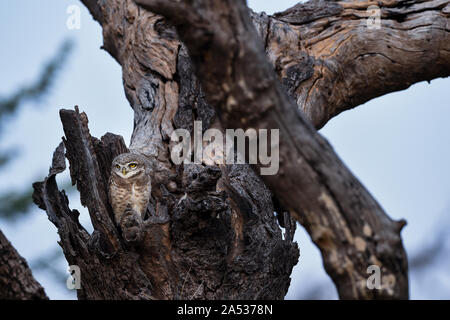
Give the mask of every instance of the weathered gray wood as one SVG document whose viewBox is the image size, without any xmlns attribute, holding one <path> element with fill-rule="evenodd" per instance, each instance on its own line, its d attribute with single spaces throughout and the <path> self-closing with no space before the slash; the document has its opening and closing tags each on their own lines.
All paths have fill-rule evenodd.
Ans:
<svg viewBox="0 0 450 320">
<path fill-rule="evenodd" d="M 283 207 L 302 223 L 322 252 L 325 268 L 334 281 L 341 298 L 408 298 L 407 264 L 406 255 L 401 242 L 400 233 L 404 221 L 395 222 L 388 218 L 382 209 L 340 160 L 326 141 L 316 131 L 287 95 L 283 89 L 265 55 L 262 40 L 257 36 L 247 8 L 242 1 L 205 0 L 170 2 L 154 0 L 138 0 L 144 7 L 164 15 L 176 26 L 180 38 L 187 47 L 208 101 L 217 108 L 224 127 L 235 128 L 280 129 L 280 169 L 277 175 L 261 177 L 277 197 Z M 380 265 L 383 273 L 381 290 L 371 290 L 366 285 L 368 267 L 374 264 Z"/>
<path fill-rule="evenodd" d="M 194 165 L 171 169 L 173 174 L 158 169 L 159 162 L 153 158 L 155 176 L 159 177 L 144 222 L 139 226 L 143 241 L 131 244 L 123 240 L 119 227 L 113 225 L 112 212 L 105 194 L 112 160 L 116 155 L 128 151 L 121 137 L 109 134 L 99 140 L 89 135 L 87 116 L 77 110 L 64 110 L 60 112 L 65 134 L 64 143 L 59 146 L 55 152 L 49 176 L 43 182 L 35 183 L 34 200 L 48 215 L 57 228 L 61 238 L 60 243 L 69 264 L 80 266 L 82 288 L 78 292 L 78 299 L 282 299 L 288 290 L 290 273 L 298 258 L 298 250 L 291 238 L 283 240 L 273 212 L 271 195 L 257 176 L 245 166 L 211 167 Z M 90 236 L 78 222 L 78 212 L 69 209 L 67 197 L 56 186 L 55 176 L 65 169 L 64 150 L 69 161 L 72 180 L 77 186 L 83 203 L 88 207 L 95 231 Z"/>
<path fill-rule="evenodd" d="M 79 266 L 81 273 L 81 285 L 82 289 L 77 291 L 78 299 L 152 299 L 151 282 L 139 266 L 138 254 L 133 248 L 127 249 L 120 236 L 116 227 L 112 223 L 112 211 L 106 199 L 97 196 L 104 193 L 106 187 L 103 183 L 108 177 L 112 160 L 116 155 L 127 151 L 122 138 L 108 133 L 100 141 L 89 135 L 87 116 L 77 111 L 62 110 L 60 113 L 66 135 L 65 144 L 61 143 L 54 153 L 52 164 L 48 177 L 44 181 L 33 184 L 34 190 L 33 199 L 40 208 L 46 211 L 51 222 L 57 227 L 60 238 L 59 243 L 69 264 Z M 91 235 L 82 227 L 78 220 L 79 212 L 70 209 L 68 199 L 63 190 L 59 192 L 55 177 L 66 169 L 65 156 L 69 159 L 71 168 L 72 182 L 76 183 L 82 199 L 88 206 L 95 230 Z"/>
<path fill-rule="evenodd" d="M 341 112 L 358 106 L 374 98 L 391 92 L 406 89 L 415 83 L 450 76 L 450 0 L 435 0 L 335 1 L 315 0 L 299 4 L 270 18 L 266 43 L 266 49 L 270 60 L 300 108 L 318 129 L 327 123 L 327 121 Z M 372 5 L 379 6 L 381 15 L 380 29 L 369 29 L 367 25 L 368 15 L 367 8 Z M 299 70 L 309 75 L 300 79 L 294 79 Z"/>
</svg>

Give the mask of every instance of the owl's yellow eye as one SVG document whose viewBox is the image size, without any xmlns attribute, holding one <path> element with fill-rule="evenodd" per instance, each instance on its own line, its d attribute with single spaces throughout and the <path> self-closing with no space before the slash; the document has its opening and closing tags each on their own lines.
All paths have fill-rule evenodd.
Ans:
<svg viewBox="0 0 450 320">
<path fill-rule="evenodd" d="M 115 165 L 116 169 L 120 169 L 120 165 L 116 165 L 116 167 Z"/>
<path fill-rule="evenodd" d="M 137 165 L 138 164 L 132 163 L 130 165 L 129 163 L 129 168 L 134 169 Z"/>
</svg>

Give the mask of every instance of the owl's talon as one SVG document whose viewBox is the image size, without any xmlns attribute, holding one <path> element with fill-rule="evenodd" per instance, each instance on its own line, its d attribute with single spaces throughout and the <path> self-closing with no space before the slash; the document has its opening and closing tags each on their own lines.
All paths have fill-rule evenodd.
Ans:
<svg viewBox="0 0 450 320">
<path fill-rule="evenodd" d="M 124 213 L 120 220 L 120 227 L 121 227 L 124 240 L 129 243 L 135 243 L 141 241 L 141 233 L 140 231 L 142 223 L 142 219 L 134 210 L 127 208 Z"/>
<path fill-rule="evenodd" d="M 128 228 L 123 230 L 123 234 L 124 240 L 128 243 L 132 243 L 132 244 L 140 242 L 141 238 L 141 235 L 140 228 L 136 227 L 131 227 L 133 228 Z"/>
</svg>

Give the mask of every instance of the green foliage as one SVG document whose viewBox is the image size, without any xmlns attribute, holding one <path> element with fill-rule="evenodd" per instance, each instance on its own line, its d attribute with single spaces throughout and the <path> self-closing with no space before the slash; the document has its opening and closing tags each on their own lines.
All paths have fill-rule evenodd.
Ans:
<svg viewBox="0 0 450 320">
<path fill-rule="evenodd" d="M 0 97 L 0 136 L 7 121 L 19 113 L 25 103 L 32 103 L 36 106 L 42 105 L 42 101 L 54 86 L 56 82 L 59 72 L 63 67 L 67 59 L 73 48 L 73 43 L 70 41 L 64 41 L 54 57 L 44 64 L 41 72 L 35 81 L 20 88 L 6 97 Z M 32 195 L 33 191 L 30 182 L 20 190 L 11 191 L 0 195 L 0 218 L 6 219 L 11 222 L 14 221 L 30 212 L 33 206 Z M 47 255 L 32 262 L 33 269 L 44 269 L 57 278 L 61 284 L 64 284 L 66 275 L 54 266 L 55 261 L 61 257 L 62 253 L 60 248 L 56 248 Z M 17 156 L 18 150 L 13 147 L 7 150 L 0 150 L 0 170 L 8 164 L 9 160 Z M 69 191 L 73 189 L 68 182 L 65 186 Z"/>
<path fill-rule="evenodd" d="M 33 260 L 30 264 L 33 271 L 38 270 L 44 270 L 49 272 L 56 278 L 58 283 L 65 284 L 65 281 L 68 276 L 68 274 L 64 272 L 57 266 L 55 266 L 55 262 L 59 260 L 62 256 L 60 247 L 55 247 L 54 249 L 50 249 L 46 254 Z"/>
<path fill-rule="evenodd" d="M 38 106 L 49 92 L 55 84 L 59 72 L 66 62 L 69 55 L 73 48 L 73 44 L 70 40 L 65 40 L 53 58 L 43 65 L 42 71 L 35 81 L 18 89 L 7 97 L 0 97 L 0 135 L 2 132 L 2 128 L 5 124 L 7 119 L 18 114 L 25 103 L 31 102 Z M 32 205 L 32 193 L 31 182 L 21 190 L 13 191 L 0 195 L 0 218 L 14 219 L 29 212 Z M 5 167 L 10 159 L 17 155 L 17 149 L 10 149 L 8 150 L 0 150 L 0 170 Z"/>
<path fill-rule="evenodd" d="M 13 155 L 6 153 L 2 154 L 0 154 L 0 168 L 5 165 L 6 165 L 7 161 L 8 163 L 12 156 Z"/>
<path fill-rule="evenodd" d="M 59 71 L 60 71 L 73 47 L 73 42 L 66 40 L 61 46 L 56 55 L 49 61 L 45 64 L 40 74 L 35 82 L 24 86 L 13 93 L 8 97 L 0 97 L 0 125 L 8 115 L 16 114 L 20 107 L 22 105 L 26 102 L 32 102 L 36 103 L 41 102 L 42 98 L 50 91 L 56 80 Z"/>
<path fill-rule="evenodd" d="M 41 106 L 44 99 L 55 85 L 58 76 L 73 48 L 73 42 L 66 40 L 62 44 L 54 56 L 48 62 L 44 64 L 42 69 L 35 81 L 23 86 L 7 96 L 0 97 L 0 136 L 4 125 L 6 125 L 8 120 L 19 114 L 22 109 L 21 107 L 26 103 L 31 103 L 37 107 Z M 0 219 L 4 219 L 10 222 L 15 221 L 32 211 L 33 206 L 31 181 L 20 190 L 10 191 L 0 195 Z M 44 270 L 57 279 L 64 286 L 67 275 L 55 266 L 56 261 L 62 257 L 62 253 L 61 248 L 57 247 L 45 255 L 31 262 L 32 270 Z M 0 170 L 4 169 L 8 164 L 9 160 L 17 156 L 20 151 L 16 148 L 12 147 L 7 150 L 0 150 Z M 63 189 L 71 193 L 74 189 L 69 181 L 63 185 Z"/>
<path fill-rule="evenodd" d="M 0 195 L 0 217 L 5 218 L 17 218 L 20 214 L 24 214 L 28 212 L 32 204 L 32 190 L 27 188 L 26 190 L 9 192 L 2 195 Z"/>
</svg>

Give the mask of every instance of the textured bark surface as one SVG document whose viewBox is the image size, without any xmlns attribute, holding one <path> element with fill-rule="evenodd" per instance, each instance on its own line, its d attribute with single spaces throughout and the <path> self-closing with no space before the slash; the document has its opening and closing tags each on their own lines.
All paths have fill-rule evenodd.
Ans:
<svg viewBox="0 0 450 320">
<path fill-rule="evenodd" d="M 65 136 L 64 141 L 55 151 L 49 176 L 42 182 L 35 183 L 34 200 L 48 215 L 57 228 L 61 238 L 60 244 L 69 263 L 80 267 L 82 289 L 77 291 L 80 299 L 282 299 L 287 292 L 291 271 L 298 258 L 298 248 L 292 241 L 294 229 L 283 239 L 275 217 L 270 193 L 255 174 L 244 166 L 211 167 L 196 165 L 168 169 L 160 168 L 160 161 L 153 159 L 155 177 L 159 177 L 159 182 L 155 182 L 153 196 L 143 223 L 138 226 L 143 241 L 131 244 L 124 241 L 120 229 L 114 225 L 112 212 L 106 193 L 111 163 L 115 156 L 128 151 L 121 137 L 107 133 L 100 141 L 89 134 L 87 116 L 77 110 L 60 110 Z M 65 169 L 64 151 L 70 165 L 71 178 L 80 192 L 82 203 L 87 206 L 95 231 L 90 236 L 78 221 L 78 211 L 69 209 L 67 197 L 57 187 L 55 176 Z"/>
<path fill-rule="evenodd" d="M 0 300 L 46 300 L 48 299 L 41 285 L 35 280 L 29 267 L 25 259 L 20 256 L 16 250 L 6 238 L 0 230 Z"/>
<path fill-rule="evenodd" d="M 296 5 L 292 8 L 268 18 L 262 14 L 257 18 L 266 34 L 266 48 L 269 58 L 290 94 L 316 127 L 320 128 L 330 119 L 341 112 L 362 104 L 374 98 L 391 92 L 406 89 L 415 83 L 450 76 L 450 0 L 439 0 L 335 1 L 318 0 Z M 366 8 L 374 5 L 379 7 L 381 21 L 379 29 L 368 29 L 367 24 L 369 13 Z"/>
<path fill-rule="evenodd" d="M 282 207 L 290 212 L 308 231 L 312 239 L 319 247 L 322 253 L 325 268 L 334 281 L 341 298 L 408 298 L 407 261 L 400 236 L 404 221 L 392 221 L 367 191 L 345 166 L 325 140 L 316 131 L 284 91 L 265 55 L 262 41 L 257 35 L 247 8 L 242 1 L 207 0 L 171 2 L 154 0 L 141 0 L 136 1 L 149 9 L 165 15 L 177 28 L 178 34 L 187 47 L 208 101 L 217 107 L 224 128 L 280 129 L 280 169 L 277 175 L 262 176 L 264 181 L 280 202 Z M 382 268 L 381 290 L 372 290 L 367 287 L 367 267 L 375 264 Z"/>
<path fill-rule="evenodd" d="M 35 184 L 35 200 L 58 228 L 63 249 L 69 263 L 79 265 L 82 272 L 82 288 L 78 293 L 79 298 L 96 299 L 191 299 L 281 299 L 287 291 L 290 273 L 298 258 L 298 248 L 292 241 L 294 229 L 287 210 L 304 226 L 322 253 L 325 268 L 335 283 L 341 299 L 408 298 L 407 262 L 400 236 L 404 221 L 392 221 L 340 160 L 329 145 L 315 130 L 335 115 L 379 95 L 405 88 L 415 82 L 449 75 L 448 1 L 390 1 L 382 6 L 383 25 L 380 30 L 366 30 L 366 8 L 373 2 L 310 1 L 271 17 L 249 12 L 242 1 L 222 0 L 166 1 L 138 1 L 149 9 L 166 16 L 169 20 L 139 7 L 131 0 L 83 1 L 103 29 L 104 47 L 122 66 L 125 93 L 136 116 L 129 150 L 144 154 L 153 162 L 152 197 L 145 221 L 139 227 L 144 236 L 142 243 L 130 244 L 122 239 L 121 230 L 114 225 L 106 193 L 106 183 L 113 156 L 128 150 L 120 137 L 108 134 L 99 140 L 89 136 L 86 116 L 76 111 L 61 111 L 66 138 L 55 152 L 52 170 L 44 182 Z M 169 160 L 170 136 L 175 128 L 193 129 L 193 120 L 201 120 L 204 127 L 281 129 L 280 172 L 275 176 L 264 176 L 264 183 L 247 165 L 194 165 L 176 166 Z M 70 164 L 71 175 L 81 194 L 82 201 L 89 209 L 95 232 L 90 236 L 78 223 L 77 212 L 69 209 L 67 199 L 57 188 L 54 176 L 64 169 L 64 147 Z M 370 290 L 366 287 L 367 267 L 373 264 L 381 266 L 382 290 Z M 273 211 L 278 211 L 278 221 L 287 228 L 284 238 Z"/>
</svg>

